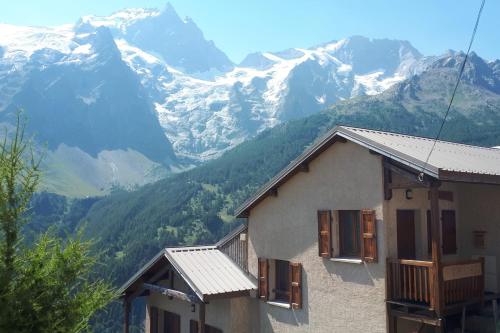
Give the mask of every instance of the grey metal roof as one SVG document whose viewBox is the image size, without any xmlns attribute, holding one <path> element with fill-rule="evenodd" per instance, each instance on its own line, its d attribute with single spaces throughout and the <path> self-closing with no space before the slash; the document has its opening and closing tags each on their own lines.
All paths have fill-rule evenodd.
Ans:
<svg viewBox="0 0 500 333">
<path fill-rule="evenodd" d="M 273 190 L 285 182 L 298 171 L 300 167 L 306 165 L 332 144 L 341 139 L 351 141 L 430 176 L 440 180 L 452 180 L 457 181 L 500 184 L 500 149 L 487 148 L 442 141 L 438 141 L 428 163 L 424 163 L 433 143 L 432 139 L 387 132 L 343 126 L 337 126 L 307 149 L 248 199 L 234 212 L 237 217 L 245 217 L 249 210 L 269 194 Z"/>
<path fill-rule="evenodd" d="M 439 171 L 443 170 L 455 172 L 488 175 L 500 175 L 500 150 L 491 148 L 487 148 L 443 141 L 438 141 L 432 153 L 426 168 L 428 173 L 439 178 Z M 360 139 L 365 144 L 372 144 L 388 153 L 394 153 L 396 158 L 407 159 L 411 162 L 420 167 L 424 165 L 426 159 L 432 147 L 434 140 L 426 138 L 372 130 L 349 127 L 340 127 L 340 132 L 345 133 L 351 139 Z"/>
<path fill-rule="evenodd" d="M 209 299 L 210 296 L 224 294 L 254 290 L 257 288 L 255 281 L 249 276 L 225 254 L 219 250 L 214 246 L 196 246 L 198 247 L 167 248 L 165 254 L 167 258 L 184 280 L 197 295 L 203 300 Z"/>
</svg>

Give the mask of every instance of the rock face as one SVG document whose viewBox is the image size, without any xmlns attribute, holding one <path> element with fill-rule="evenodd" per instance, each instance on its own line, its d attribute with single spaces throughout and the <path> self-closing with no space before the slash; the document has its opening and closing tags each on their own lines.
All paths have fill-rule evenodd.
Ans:
<svg viewBox="0 0 500 333">
<path fill-rule="evenodd" d="M 191 19 L 181 19 L 170 4 L 162 10 L 127 9 L 105 17 L 85 15 L 76 24 L 50 28 L 38 28 L 0 25 L 0 121 L 10 121 L 15 110 L 20 107 L 25 108 L 30 120 L 29 129 L 60 158 L 64 149 L 58 149 L 61 144 L 78 149 L 96 160 L 102 151 L 131 151 L 131 156 L 141 156 L 137 165 L 159 166 L 167 172 L 213 158 L 266 129 L 288 120 L 308 116 L 339 102 L 362 96 L 374 96 L 386 91 L 396 98 L 428 99 L 443 92 L 439 78 L 452 78 L 464 54 L 452 52 L 439 57 L 424 57 L 406 41 L 367 38 L 356 36 L 315 46 L 307 49 L 293 48 L 278 52 L 259 52 L 250 54 L 238 65 L 233 64 L 224 53 L 204 37 L 202 32 Z M 471 86 L 483 89 L 494 95 L 499 93 L 500 61 L 487 62 L 472 53 L 463 80 Z M 122 153 L 108 156 L 122 156 L 114 165 L 123 165 Z M 428 88 L 423 95 L 420 85 L 423 81 Z M 430 103 L 424 113 L 437 108 Z M 135 180 L 144 176 L 140 173 L 132 175 Z M 93 162 L 102 165 L 102 159 Z"/>
</svg>

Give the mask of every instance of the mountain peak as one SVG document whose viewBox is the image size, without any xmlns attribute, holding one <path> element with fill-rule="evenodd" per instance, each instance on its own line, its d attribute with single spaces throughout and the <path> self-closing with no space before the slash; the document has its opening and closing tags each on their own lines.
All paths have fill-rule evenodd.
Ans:
<svg viewBox="0 0 500 333">
<path fill-rule="evenodd" d="M 182 21 L 177 12 L 173 6 L 170 2 L 167 2 L 166 6 L 163 9 L 160 14 L 161 15 L 163 19 L 175 21 L 174 22 Z"/>
</svg>

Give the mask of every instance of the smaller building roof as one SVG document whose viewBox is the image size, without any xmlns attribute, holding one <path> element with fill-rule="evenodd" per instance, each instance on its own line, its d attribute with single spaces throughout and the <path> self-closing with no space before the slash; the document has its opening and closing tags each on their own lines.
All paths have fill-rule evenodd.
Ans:
<svg viewBox="0 0 500 333">
<path fill-rule="evenodd" d="M 186 282 L 201 299 L 205 300 L 217 295 L 231 294 L 253 290 L 257 288 L 255 282 L 237 265 L 225 254 L 214 246 L 196 246 L 198 247 L 167 248 L 165 253 L 167 258 Z"/>
<path fill-rule="evenodd" d="M 242 270 L 231 258 L 221 251 L 215 246 L 195 246 L 193 247 L 184 247 L 166 248 L 161 251 L 145 265 L 119 289 L 121 294 L 125 294 L 130 288 L 134 288 L 141 280 L 145 276 L 149 276 L 162 267 L 170 264 L 200 300 L 206 301 L 212 298 L 229 297 L 241 295 L 257 289 L 256 282 L 253 278 Z"/>
</svg>

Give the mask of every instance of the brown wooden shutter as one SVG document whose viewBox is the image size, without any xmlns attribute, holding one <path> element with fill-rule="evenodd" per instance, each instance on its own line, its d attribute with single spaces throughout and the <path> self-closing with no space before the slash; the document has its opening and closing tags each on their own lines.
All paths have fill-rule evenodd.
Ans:
<svg viewBox="0 0 500 333">
<path fill-rule="evenodd" d="M 330 258 L 332 255 L 331 229 L 331 219 L 332 215 L 330 210 L 322 210 L 317 212 L 318 220 L 318 238 L 319 256 L 325 258 Z"/>
<path fill-rule="evenodd" d="M 427 250 L 428 254 L 431 254 L 432 252 L 432 231 L 431 218 L 431 214 L 430 210 L 427 210 L 426 214 L 427 226 Z"/>
<path fill-rule="evenodd" d="M 457 250 L 456 241 L 456 227 L 455 210 L 442 210 L 442 238 L 443 242 L 442 246 L 443 248 L 442 250 L 443 254 L 456 254 Z"/>
<path fill-rule="evenodd" d="M 361 211 L 361 225 L 363 253 L 363 259 L 368 262 L 376 262 L 378 258 L 377 257 L 377 247 L 376 224 L 376 218 L 375 211 L 366 209 Z"/>
<path fill-rule="evenodd" d="M 258 297 L 263 300 L 267 300 L 269 295 L 268 288 L 268 274 L 269 274 L 268 270 L 269 266 L 268 264 L 268 260 L 264 258 L 259 258 L 258 261 Z"/>
<path fill-rule="evenodd" d="M 289 287 L 290 295 L 290 304 L 293 309 L 298 309 L 302 307 L 302 268 L 300 263 L 289 263 L 289 273 L 290 289 Z"/>
<path fill-rule="evenodd" d="M 198 321 L 196 320 L 190 320 L 190 333 L 198 333 Z"/>
<path fill-rule="evenodd" d="M 150 306 L 150 319 L 149 323 L 150 327 L 149 332 L 152 333 L 159 333 L 159 313 L 158 308 Z"/>
</svg>

